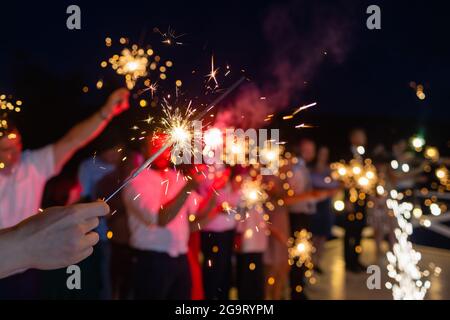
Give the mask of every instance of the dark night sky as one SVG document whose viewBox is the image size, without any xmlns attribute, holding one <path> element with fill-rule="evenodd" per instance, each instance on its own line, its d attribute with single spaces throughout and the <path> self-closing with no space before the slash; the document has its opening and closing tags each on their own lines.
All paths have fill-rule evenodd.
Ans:
<svg viewBox="0 0 450 320">
<path fill-rule="evenodd" d="M 442 143 L 448 138 L 450 57 L 449 30 L 444 1 L 287 1 L 184 1 L 179 4 L 173 1 L 135 1 L 118 2 L 95 1 L 41 1 L 33 3 L 3 0 L 0 5 L 0 68 L 1 72 L 0 91 L 21 96 L 31 110 L 25 112 L 26 123 L 25 138 L 31 146 L 40 145 L 61 135 L 67 127 L 93 110 L 91 105 L 98 105 L 99 97 L 81 97 L 81 85 L 94 84 L 101 72 L 98 64 L 107 54 L 103 39 L 110 35 L 114 40 L 124 35 L 137 42 L 141 38 L 154 39 L 153 26 L 164 30 L 171 26 L 180 33 L 186 33 L 182 40 L 188 44 L 179 49 L 176 63 L 207 70 L 211 52 L 223 63 L 227 62 L 239 69 L 245 68 L 249 76 L 260 85 L 270 80 L 267 70 L 274 57 L 274 47 L 268 43 L 263 31 L 267 16 L 276 8 L 287 8 L 292 11 L 293 27 L 305 38 L 312 34 L 322 11 L 331 12 L 342 25 L 346 43 L 336 44 L 346 49 L 340 62 L 326 58 L 308 76 L 308 85 L 294 93 L 291 101 L 293 105 L 314 100 L 319 102 L 319 107 L 305 115 L 305 119 L 319 126 L 314 133 L 321 137 L 330 136 L 330 130 L 340 130 L 341 137 L 349 126 L 359 122 L 372 128 L 372 132 L 382 135 L 396 134 L 406 136 L 426 126 L 431 135 Z M 82 31 L 70 31 L 66 29 L 66 6 L 77 3 L 82 9 Z M 382 30 L 370 31 L 365 26 L 367 15 L 365 11 L 368 4 L 378 4 L 382 11 Z M 420 102 L 409 85 L 410 80 L 424 85 L 427 98 Z M 58 120 L 40 131 L 39 139 L 34 133 L 40 121 L 49 121 L 50 116 Z M 304 39 L 290 39 L 301 44 Z M 319 22 L 325 26 L 330 21 L 324 20 Z M 309 43 L 301 47 L 306 51 Z"/>
</svg>

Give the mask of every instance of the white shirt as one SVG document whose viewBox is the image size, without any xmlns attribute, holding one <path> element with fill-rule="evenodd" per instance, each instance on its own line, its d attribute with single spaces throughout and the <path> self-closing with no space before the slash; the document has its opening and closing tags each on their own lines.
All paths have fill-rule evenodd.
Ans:
<svg viewBox="0 0 450 320">
<path fill-rule="evenodd" d="M 239 191 L 233 191 L 231 185 L 227 184 L 223 189 L 218 192 L 217 200 L 217 204 L 220 205 L 224 204 L 225 202 L 228 204 L 229 210 L 225 212 L 220 213 L 213 218 L 203 229 L 204 231 L 215 232 L 223 232 L 235 229 L 236 225 L 235 215 L 237 206 L 240 200 L 240 196 L 241 196 Z"/>
<path fill-rule="evenodd" d="M 289 183 L 296 196 L 312 190 L 312 184 L 311 180 L 310 173 L 303 160 L 299 158 L 299 162 L 292 168 L 293 174 L 292 178 L 289 179 Z M 290 212 L 294 213 L 311 214 L 315 214 L 316 210 L 316 202 L 313 200 L 305 200 L 303 201 L 299 201 L 294 204 L 290 206 Z"/>
<path fill-rule="evenodd" d="M 45 146 L 47 147 L 32 151 L 27 150 L 22 153 L 20 161 L 15 166 L 10 174 L 6 175 L 0 173 L 0 229 L 11 227 L 31 216 L 37 213 L 39 210 L 46 181 L 56 173 L 53 145 Z"/>
<path fill-rule="evenodd" d="M 245 218 L 237 224 L 237 231 L 242 235 L 240 251 L 242 253 L 261 253 L 267 250 L 268 244 L 268 232 L 267 225 L 263 218 L 263 210 L 249 209 L 245 215 Z"/>
<path fill-rule="evenodd" d="M 190 214 L 196 214 L 201 200 L 199 195 L 194 192 L 191 193 L 175 218 L 164 227 L 145 224 L 139 216 L 143 213 L 150 216 L 156 224 L 160 208 L 176 197 L 185 184 L 181 174 L 177 175 L 175 171 L 171 169 L 163 173 L 150 169 L 144 171 L 133 180 L 125 189 L 122 195 L 125 205 L 127 211 L 130 231 L 130 243 L 131 247 L 141 250 L 148 250 L 166 253 L 173 257 L 186 254 L 188 250 L 188 244 L 190 232 L 188 218 Z"/>
</svg>

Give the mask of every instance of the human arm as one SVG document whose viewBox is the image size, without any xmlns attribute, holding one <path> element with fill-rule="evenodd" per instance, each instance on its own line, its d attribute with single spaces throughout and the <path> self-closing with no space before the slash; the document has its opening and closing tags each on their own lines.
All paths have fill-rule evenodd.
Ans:
<svg viewBox="0 0 450 320">
<path fill-rule="evenodd" d="M 112 118 L 125 110 L 129 107 L 128 101 L 129 91 L 123 88 L 115 91 L 111 94 L 103 107 L 97 112 L 88 118 L 79 123 L 73 127 L 59 140 L 54 145 L 54 156 L 55 168 L 59 169 L 63 167 L 66 162 L 71 158 L 76 151 L 97 137 L 104 129 Z"/>
<path fill-rule="evenodd" d="M 216 194 L 210 193 L 202 202 L 199 206 L 199 211 L 197 212 L 195 222 L 191 222 L 190 227 L 191 232 L 199 231 L 200 230 L 222 211 L 222 206 L 216 205 L 217 201 Z"/>
<path fill-rule="evenodd" d="M 284 198 L 284 201 L 285 205 L 292 205 L 298 202 L 307 201 L 320 201 L 332 196 L 336 193 L 338 189 L 329 189 L 327 190 L 312 190 L 304 192 L 300 194 L 289 197 Z"/>
<path fill-rule="evenodd" d="M 0 231 L 0 276 L 2 278 L 24 269 L 33 268 L 47 270 L 65 267 L 82 261 L 93 252 L 93 247 L 99 240 L 98 234 L 91 231 L 99 225 L 98 217 L 106 215 L 109 211 L 109 207 L 103 202 L 97 202 L 86 204 L 81 204 L 65 207 L 56 207 L 50 208 L 25 220 L 13 227 Z"/>
</svg>

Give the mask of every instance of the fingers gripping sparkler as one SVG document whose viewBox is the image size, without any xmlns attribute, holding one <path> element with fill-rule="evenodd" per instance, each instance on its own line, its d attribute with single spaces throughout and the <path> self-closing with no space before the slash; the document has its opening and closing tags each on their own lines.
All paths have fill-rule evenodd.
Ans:
<svg viewBox="0 0 450 320">
<path fill-rule="evenodd" d="M 149 158 L 133 173 L 129 177 L 107 198 L 105 200 L 106 203 L 112 199 L 116 195 L 135 178 L 144 170 L 150 166 L 152 162 L 154 162 L 163 152 L 174 144 L 173 139 L 169 139 L 162 147 Z M 218 97 L 203 110 L 194 120 L 198 120 L 202 118 L 219 103 L 240 85 L 246 78 L 242 77 L 231 86 Z"/>
</svg>

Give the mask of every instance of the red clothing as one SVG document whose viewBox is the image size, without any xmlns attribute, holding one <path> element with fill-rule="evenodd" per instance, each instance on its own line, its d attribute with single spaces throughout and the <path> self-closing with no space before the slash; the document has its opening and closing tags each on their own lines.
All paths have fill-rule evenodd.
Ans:
<svg viewBox="0 0 450 320">
<path fill-rule="evenodd" d="M 200 264 L 199 260 L 200 248 L 200 232 L 191 233 L 189 240 L 189 249 L 187 254 L 190 267 L 192 284 L 191 292 L 191 296 L 192 300 L 203 300 L 204 298 L 203 284 L 202 273 Z"/>
</svg>

